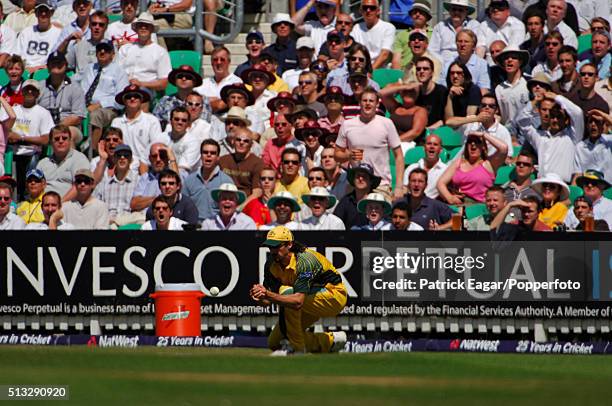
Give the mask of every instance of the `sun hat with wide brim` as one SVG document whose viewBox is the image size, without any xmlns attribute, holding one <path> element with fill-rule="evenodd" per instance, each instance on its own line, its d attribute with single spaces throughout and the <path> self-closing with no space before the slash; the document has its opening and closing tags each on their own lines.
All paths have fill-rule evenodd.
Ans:
<svg viewBox="0 0 612 406">
<path fill-rule="evenodd" d="M 570 193 L 569 188 L 565 182 L 561 178 L 558 174 L 554 173 L 549 173 L 532 182 L 532 189 L 538 193 L 541 197 L 543 190 L 543 183 L 549 183 L 556 184 L 560 186 L 559 201 L 563 201 L 568 199 Z"/>
<path fill-rule="evenodd" d="M 347 174 L 347 178 L 350 185 L 354 187 L 354 179 L 357 172 L 361 172 L 365 173 L 369 176 L 370 180 L 371 188 L 372 190 L 376 188 L 380 183 L 382 179 L 381 177 L 375 175 L 373 169 L 371 165 L 367 163 L 361 163 L 357 166 L 349 169 Z"/>
<path fill-rule="evenodd" d="M 247 106 L 254 105 L 254 98 L 252 92 L 247 89 L 243 83 L 232 83 L 234 84 L 227 85 L 222 88 L 220 92 L 221 98 L 227 105 L 229 96 L 233 93 L 239 93 L 243 95 L 247 100 Z"/>
<path fill-rule="evenodd" d="M 310 192 L 302 195 L 302 199 L 307 206 L 310 201 L 311 197 L 319 197 L 327 199 L 327 209 L 333 207 L 336 203 L 337 199 L 334 195 L 330 194 L 328 190 L 323 187 L 318 186 L 312 188 Z"/>
<path fill-rule="evenodd" d="M 576 182 L 577 185 L 582 188 L 584 187 L 587 181 L 593 181 L 597 182 L 597 184 L 601 185 L 604 190 L 610 188 L 610 183 L 606 181 L 603 174 L 599 171 L 591 169 L 587 169 L 584 173 L 577 177 Z"/>
<path fill-rule="evenodd" d="M 203 81 L 202 76 L 198 73 L 189 65 L 182 65 L 177 68 L 171 71 L 168 76 L 168 80 L 172 85 L 176 86 L 177 75 L 181 74 L 181 73 L 189 75 L 193 77 L 194 87 L 198 87 L 202 85 Z"/>
<path fill-rule="evenodd" d="M 137 32 L 136 26 L 139 24 L 143 24 L 150 25 L 152 28 L 153 33 L 158 31 L 158 27 L 154 24 L 154 20 L 152 15 L 146 12 L 144 12 L 134 21 L 132 22 L 131 27 L 133 31 Z"/>
<path fill-rule="evenodd" d="M 530 57 L 528 51 L 522 50 L 515 46 L 509 46 L 503 49 L 496 57 L 495 62 L 500 66 L 506 57 L 513 54 L 518 56 L 521 63 L 521 67 L 525 66 L 529 61 Z"/>
<path fill-rule="evenodd" d="M 115 100 L 119 105 L 124 105 L 124 98 L 126 95 L 135 93 L 140 95 L 142 98 L 142 103 L 146 103 L 150 101 L 150 94 L 145 91 L 139 87 L 135 85 L 129 85 L 116 95 Z"/>
<path fill-rule="evenodd" d="M 251 73 L 258 73 L 265 74 L 268 79 L 268 85 L 272 84 L 276 81 L 276 77 L 272 73 L 265 69 L 264 65 L 260 64 L 256 64 L 243 71 L 240 77 L 245 84 L 251 84 L 248 78 Z"/>
<path fill-rule="evenodd" d="M 288 200 L 291 204 L 292 212 L 297 212 L 301 210 L 301 208 L 298 202 L 294 196 L 290 192 L 286 191 L 280 191 L 275 194 L 268 200 L 267 207 L 272 210 L 273 210 L 276 204 L 280 200 Z"/>
<path fill-rule="evenodd" d="M 390 214 L 392 209 L 391 205 L 385 198 L 381 193 L 370 193 L 363 199 L 358 203 L 357 208 L 360 213 L 366 213 L 366 207 L 368 203 L 378 203 L 383 205 L 385 215 L 386 214 Z"/>
<path fill-rule="evenodd" d="M 238 189 L 235 184 L 229 183 L 222 183 L 219 188 L 211 190 L 211 195 L 213 199 L 218 202 L 220 194 L 223 192 L 235 193 L 237 196 L 237 201 L 238 205 L 242 204 L 246 199 L 246 194 Z"/>
<path fill-rule="evenodd" d="M 411 14 L 413 10 L 417 10 L 421 11 L 427 15 L 429 20 L 433 19 L 432 18 L 431 6 L 428 0 L 415 0 L 410 10 L 409 9 L 409 14 Z"/>
<path fill-rule="evenodd" d="M 444 9 L 448 11 L 450 11 L 450 7 L 453 6 L 465 7 L 468 11 L 468 15 L 474 13 L 475 9 L 476 8 L 469 4 L 469 0 L 451 0 L 449 1 L 445 1 L 443 4 Z"/>
<path fill-rule="evenodd" d="M 529 91 L 537 84 L 547 88 L 549 90 L 553 89 L 552 88 L 552 83 L 550 79 L 546 73 L 542 72 L 537 72 L 532 78 L 527 81 L 527 87 Z"/>
<path fill-rule="evenodd" d="M 316 111 L 307 107 L 307 106 L 302 104 L 298 104 L 295 109 L 293 113 L 285 115 L 286 119 L 293 124 L 296 119 L 301 116 L 314 120 L 318 120 L 318 115 Z"/>
<path fill-rule="evenodd" d="M 251 126 L 251 122 L 247 117 L 245 110 L 240 107 L 236 106 L 232 106 L 229 110 L 226 116 L 220 119 L 224 123 L 229 120 L 237 120 L 242 121 L 245 125 L 247 127 Z"/>
<path fill-rule="evenodd" d="M 275 112 L 277 107 L 276 104 L 283 101 L 293 105 L 294 107 L 297 103 L 293 96 L 290 92 L 282 91 L 268 101 L 266 105 L 270 111 L 271 111 Z"/>
</svg>

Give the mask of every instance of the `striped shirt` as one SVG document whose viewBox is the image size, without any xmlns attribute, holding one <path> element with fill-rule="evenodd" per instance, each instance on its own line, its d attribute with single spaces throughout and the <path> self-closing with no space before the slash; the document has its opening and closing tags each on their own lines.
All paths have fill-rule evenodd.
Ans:
<svg viewBox="0 0 612 406">
<path fill-rule="evenodd" d="M 99 199 L 107 203 L 109 211 L 109 216 L 113 218 L 120 214 L 131 212 L 130 204 L 138 179 L 138 174 L 135 172 L 130 170 L 125 178 L 122 180 L 117 179 L 116 175 L 111 176 L 113 177 L 103 179 L 96 188 L 95 192 L 95 196 Z"/>
</svg>

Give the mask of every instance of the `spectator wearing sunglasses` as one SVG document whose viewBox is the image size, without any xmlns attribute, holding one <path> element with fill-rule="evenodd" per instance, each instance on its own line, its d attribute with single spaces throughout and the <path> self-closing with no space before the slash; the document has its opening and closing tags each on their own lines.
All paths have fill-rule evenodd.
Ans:
<svg viewBox="0 0 612 406">
<path fill-rule="evenodd" d="M 604 136 L 609 130 L 610 126 L 606 121 L 606 114 L 599 110 L 591 110 L 588 115 L 587 126 L 584 139 L 579 142 L 576 146 L 575 165 L 575 170 L 579 173 L 585 172 L 589 169 L 594 169 L 603 173 L 604 177 L 612 179 L 612 140 Z"/>
<path fill-rule="evenodd" d="M 408 14 L 412 20 L 413 24 L 412 30 L 404 30 L 397 33 L 393 45 L 393 53 L 392 68 L 397 69 L 404 69 L 408 67 L 410 63 L 417 59 L 413 52 L 411 44 L 411 33 L 416 30 L 423 33 L 428 44 L 432 31 L 432 27 L 428 24 L 432 17 L 431 6 L 429 0 L 415 0 Z"/>
<path fill-rule="evenodd" d="M 247 61 L 244 62 L 236 67 L 234 74 L 239 77 L 242 73 L 242 72 L 250 67 L 255 63 L 254 60 L 259 57 L 264 49 L 265 43 L 263 34 L 257 30 L 253 29 L 247 33 L 246 41 L 245 46 L 247 50 Z"/>
<path fill-rule="evenodd" d="M 355 43 L 351 48 L 348 54 L 348 64 L 343 68 L 336 69 L 329 74 L 327 78 L 327 87 L 336 86 L 340 87 L 345 96 L 353 96 L 353 89 L 349 83 L 349 78 L 353 72 L 360 71 L 367 75 L 367 83 L 363 86 L 371 87 L 377 91 L 381 89 L 378 84 L 369 77 L 372 72 L 372 66 L 369 52 L 367 48 L 361 44 Z"/>
<path fill-rule="evenodd" d="M 161 128 L 165 128 L 170 121 L 170 115 L 173 109 L 180 106 L 185 106 L 187 97 L 197 87 L 201 86 L 203 82 L 202 77 L 189 65 L 183 65 L 173 69 L 168 76 L 168 80 L 172 85 L 176 87 L 176 93 L 163 96 L 157 103 L 152 113 L 155 116 L 160 120 Z"/>
<path fill-rule="evenodd" d="M 189 224 L 198 224 L 198 210 L 193 201 L 187 196 L 181 193 L 182 185 L 181 176 L 169 168 L 159 174 L 158 182 L 160 194 L 166 198 L 173 212 L 173 216 Z M 146 220 L 153 220 L 154 214 L 150 206 L 146 213 Z"/>
<path fill-rule="evenodd" d="M 108 127 L 104 133 L 103 137 L 98 143 L 98 151 L 99 155 L 91 160 L 90 167 L 91 171 L 93 172 L 96 183 L 100 183 L 104 179 L 112 177 L 115 169 L 116 161 L 114 153 L 117 146 L 121 144 L 124 144 L 122 131 L 120 129 L 113 127 Z M 140 161 L 134 158 L 132 153 L 130 168 L 134 173 L 139 174 Z"/>
<path fill-rule="evenodd" d="M 297 57 L 297 66 L 292 69 L 286 70 L 282 75 L 282 80 L 286 82 L 291 92 L 294 91 L 295 88 L 299 86 L 299 78 L 300 74 L 308 70 L 309 67 L 312 62 L 314 54 L 314 43 L 310 37 L 300 37 L 297 43 L 297 49 L 296 53 Z"/>
<path fill-rule="evenodd" d="M 317 91 L 318 81 L 317 75 L 311 71 L 303 71 L 299 77 L 299 86 L 297 91 L 299 95 L 298 104 L 304 104 L 306 107 L 315 111 L 318 117 L 322 117 L 327 114 L 327 110 L 324 104 L 317 100 L 319 95 Z"/>
<path fill-rule="evenodd" d="M 241 82 L 241 78 L 234 74 L 230 73 L 229 69 L 231 61 L 231 52 L 225 46 L 219 46 L 212 51 L 211 58 L 211 63 L 213 71 L 213 77 L 204 78 L 201 86 L 195 88 L 196 92 L 209 99 L 213 113 L 220 112 L 227 108 L 221 97 L 220 93 L 222 88 L 228 85 Z"/>
<path fill-rule="evenodd" d="M 298 48 L 296 46 L 296 41 L 293 34 L 295 29 L 295 25 L 288 14 L 284 13 L 278 13 L 274 15 L 271 27 L 272 31 L 276 36 L 275 42 L 266 47 L 264 52 L 274 56 L 278 63 L 276 74 L 281 75 L 288 70 L 296 68 L 298 64 L 298 60 L 296 60 L 296 52 Z"/>
<path fill-rule="evenodd" d="M 75 194 L 74 198 L 64 204 L 62 209 L 64 216 L 64 220 L 68 223 L 74 225 L 75 229 L 88 230 L 101 230 L 108 229 L 109 225 L 109 211 L 106 203 L 93 196 L 93 192 L 95 187 L 95 182 L 93 174 L 89 169 L 81 169 L 75 172 L 74 183 Z"/>
<path fill-rule="evenodd" d="M 130 169 L 132 158 L 132 152 L 130 147 L 124 144 L 119 144 L 114 149 L 114 159 L 115 163 L 114 168 L 113 175 L 105 178 L 99 183 L 95 189 L 95 196 L 99 199 L 107 204 L 109 212 L 109 219 L 111 222 L 119 215 L 131 212 L 130 205 L 131 199 L 138 180 L 138 174 Z"/>
<path fill-rule="evenodd" d="M 263 225 L 269 224 L 273 221 L 271 213 L 267 205 L 268 201 L 273 195 L 277 179 L 277 175 L 275 170 L 269 167 L 264 167 L 259 173 L 259 187 L 261 191 L 261 195 L 258 199 L 253 199 L 244 205 L 242 212 L 252 218 L 258 228 Z"/>
<path fill-rule="evenodd" d="M 517 157 L 514 170 L 511 174 L 509 181 L 501 185 L 504 189 L 504 194 L 506 202 L 511 202 L 515 200 L 522 199 L 528 196 L 538 196 L 537 192 L 532 187 L 532 177 L 535 172 L 536 157 L 529 152 L 525 151 L 521 151 Z M 512 211 L 516 219 L 520 219 L 520 209 L 515 207 Z"/>
<path fill-rule="evenodd" d="M 17 230 L 26 228 L 26 224 L 21 217 L 11 212 L 12 197 L 14 188 L 13 181 L 9 176 L 6 183 L 5 181 L 0 181 L 0 230 Z"/>
<path fill-rule="evenodd" d="M 170 128 L 160 136 L 160 141 L 173 150 L 175 157 L 181 176 L 185 178 L 191 173 L 197 169 L 200 161 L 200 154 L 199 145 L 208 134 L 204 133 L 197 133 L 189 131 L 190 120 L 189 113 L 185 107 L 179 106 L 172 110 L 170 117 Z"/>
<path fill-rule="evenodd" d="M 592 110 L 599 110 L 607 114 L 610 112 L 608 102 L 595 92 L 595 85 L 598 80 L 598 72 L 597 67 L 594 63 L 588 62 L 580 66 L 579 71 L 580 89 L 567 97 L 578 106 L 586 113 Z"/>
<path fill-rule="evenodd" d="M 395 28 L 391 23 L 380 20 L 381 9 L 378 0 L 362 0 L 360 8 L 360 12 L 364 20 L 353 27 L 351 34 L 356 41 L 366 46 L 370 52 L 371 57 L 373 61 L 372 64 L 373 69 L 382 68 L 386 67 L 392 58 L 393 42 L 395 38 Z"/>
<path fill-rule="evenodd" d="M 85 155 L 71 147 L 71 134 L 69 128 L 63 125 L 57 125 L 50 130 L 49 136 L 52 152 L 51 156 L 45 158 L 38 163 L 36 168 L 43 172 L 47 181 L 47 186 L 46 191 L 55 191 L 63 197 L 63 201 L 70 200 L 74 198 L 76 194 L 76 189 L 72 182 L 78 170 L 86 169 L 89 170 L 89 162 Z"/>
<path fill-rule="evenodd" d="M 302 157 L 299 151 L 294 148 L 285 148 L 281 156 L 280 178 L 276 184 L 274 193 L 286 191 L 292 194 L 297 200 L 298 204 L 302 204 L 302 195 L 309 192 L 308 179 L 304 176 L 300 176 L 300 169 L 302 162 Z"/>
</svg>

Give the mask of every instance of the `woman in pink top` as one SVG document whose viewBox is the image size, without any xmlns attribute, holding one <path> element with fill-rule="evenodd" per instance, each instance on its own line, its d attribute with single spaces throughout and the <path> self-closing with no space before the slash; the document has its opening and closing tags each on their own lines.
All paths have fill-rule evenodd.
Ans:
<svg viewBox="0 0 612 406">
<path fill-rule="evenodd" d="M 484 202 L 486 190 L 493 185 L 497 169 L 504 164 L 508 148 L 505 142 L 485 132 L 473 132 L 468 135 L 462 157 L 452 162 L 438 180 L 437 186 L 442 198 L 452 205 L 462 205 L 477 202 Z M 487 142 L 497 149 L 491 157 L 487 158 Z"/>
</svg>

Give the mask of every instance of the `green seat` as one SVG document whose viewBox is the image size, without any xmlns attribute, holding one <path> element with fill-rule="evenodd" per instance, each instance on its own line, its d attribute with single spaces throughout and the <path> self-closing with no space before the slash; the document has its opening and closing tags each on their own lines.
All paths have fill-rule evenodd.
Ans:
<svg viewBox="0 0 612 406">
<path fill-rule="evenodd" d="M 372 78 L 380 87 L 382 90 L 387 84 L 398 82 L 398 80 L 402 78 L 404 74 L 403 70 L 392 69 L 377 69 L 373 71 Z"/>
<path fill-rule="evenodd" d="M 576 198 L 583 195 L 584 193 L 583 189 L 578 186 L 570 185 L 569 186 L 570 193 L 569 196 L 570 202 L 572 202 L 573 203 Z"/>
<path fill-rule="evenodd" d="M 518 156 L 522 148 L 522 146 L 513 146 L 513 152 L 512 157 L 515 158 Z"/>
<path fill-rule="evenodd" d="M 13 149 L 12 147 L 8 147 L 4 155 L 4 171 L 5 175 L 12 175 L 13 165 L 13 158 L 14 154 Z"/>
<path fill-rule="evenodd" d="M 9 78 L 7 73 L 5 69 L 0 69 L 0 86 L 4 86 L 9 83 Z"/>
<path fill-rule="evenodd" d="M 454 130 L 450 127 L 446 126 L 442 126 L 434 130 L 433 133 L 439 136 L 441 140 L 442 145 L 445 149 L 450 150 L 463 145 L 463 139 L 462 135 Z"/>
<path fill-rule="evenodd" d="M 611 199 L 612 199 L 612 188 L 607 188 L 609 189 L 605 190 L 603 194 L 606 198 Z"/>
<path fill-rule="evenodd" d="M 46 80 L 49 76 L 49 71 L 46 69 L 42 69 L 37 71 L 33 74 L 32 79 L 39 81 L 44 80 Z"/>
<path fill-rule="evenodd" d="M 506 165 L 508 166 L 501 166 L 498 170 L 496 175 L 495 184 L 497 185 L 501 185 L 506 183 L 510 181 L 510 180 L 513 175 L 515 166 L 511 165 Z"/>
<path fill-rule="evenodd" d="M 578 54 L 591 49 L 591 46 L 592 34 L 583 34 L 578 37 Z"/>
<path fill-rule="evenodd" d="M 109 24 L 114 22 L 119 21 L 122 19 L 122 14 L 108 14 L 109 22 Z"/>
<path fill-rule="evenodd" d="M 481 203 L 477 204 L 471 205 L 470 206 L 466 206 L 465 211 L 466 209 L 466 218 L 469 220 L 488 213 L 488 211 L 485 204 Z"/>
<path fill-rule="evenodd" d="M 395 184 L 395 177 L 396 179 L 395 173 L 396 171 L 395 158 L 394 154 L 392 150 L 390 150 L 389 153 L 390 170 L 392 179 L 391 182 L 392 187 L 394 190 Z"/>
<path fill-rule="evenodd" d="M 450 160 L 449 155 L 450 155 L 448 151 L 444 149 L 442 149 L 439 156 L 441 161 L 444 163 L 446 163 Z"/>
<path fill-rule="evenodd" d="M 140 224 L 134 223 L 130 223 L 118 227 L 118 230 L 140 230 L 141 226 Z"/>
<path fill-rule="evenodd" d="M 459 213 L 459 207 L 455 205 L 449 205 L 449 208 L 455 213 Z"/>
<path fill-rule="evenodd" d="M 406 153 L 404 158 L 406 166 L 407 165 L 411 165 L 409 164 L 417 163 L 420 159 L 425 157 L 425 151 L 423 146 L 416 146 L 416 147 L 409 149 Z"/>
<path fill-rule="evenodd" d="M 457 147 L 449 151 L 447 151 L 447 162 L 455 158 L 457 155 L 462 149 L 462 147 Z"/>
<path fill-rule="evenodd" d="M 171 61 L 171 65 L 173 69 L 177 68 L 182 65 L 188 65 L 192 67 L 196 72 L 200 73 L 202 64 L 202 58 L 200 54 L 194 51 L 186 50 L 176 50 L 174 51 L 170 51 L 169 54 Z M 165 90 L 165 95 L 170 95 L 176 93 L 177 91 L 176 87 L 169 82 Z"/>
</svg>

